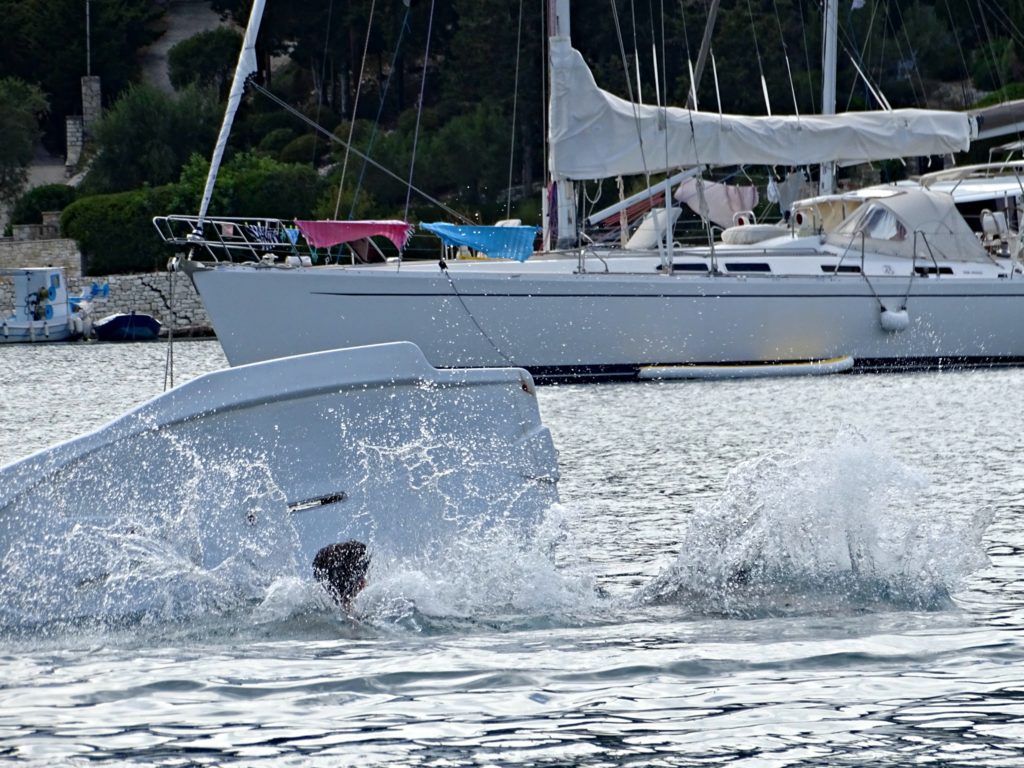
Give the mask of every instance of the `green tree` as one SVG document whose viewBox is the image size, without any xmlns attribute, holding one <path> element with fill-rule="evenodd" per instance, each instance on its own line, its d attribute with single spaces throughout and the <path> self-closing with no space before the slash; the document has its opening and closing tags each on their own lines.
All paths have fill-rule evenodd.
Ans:
<svg viewBox="0 0 1024 768">
<path fill-rule="evenodd" d="M 196 85 L 215 88 L 225 99 L 229 88 L 242 43 L 242 36 L 235 30 L 225 27 L 202 32 L 171 47 L 168 53 L 169 80 L 178 91 L 189 85 Z"/>
<path fill-rule="evenodd" d="M 36 143 L 40 136 L 39 120 L 46 112 L 48 107 L 47 100 L 39 88 L 17 79 L 8 77 L 0 79 L 0 154 L 0 201 L 10 202 L 16 198 L 27 181 L 28 167 L 32 160 Z"/>
<path fill-rule="evenodd" d="M 111 192 L 138 188 L 145 184 L 156 186 L 176 180 L 192 152 L 209 152 L 213 145 L 222 111 L 211 91 L 189 86 L 175 97 L 169 96 L 150 86 L 133 86 L 105 115 L 96 129 L 97 155 L 86 180 L 86 189 L 90 192 Z"/>
<path fill-rule="evenodd" d="M 99 275 L 157 271 L 165 268 L 170 252 L 152 225 L 152 217 L 168 213 L 177 189 L 176 184 L 162 187 L 139 189 L 119 193 L 81 197 L 66 208 L 61 217 L 61 228 L 66 237 L 75 239 L 80 246 L 86 265 L 86 274 L 94 276 Z"/>
<path fill-rule="evenodd" d="M 77 192 L 76 188 L 63 184 L 48 184 L 33 188 L 18 198 L 12 210 L 10 218 L 13 224 L 42 224 L 42 212 L 55 211 L 61 211 L 76 199 Z"/>
<path fill-rule="evenodd" d="M 127 85 L 137 80 L 140 72 L 139 50 L 155 40 L 159 33 L 157 22 L 164 13 L 162 5 L 151 0 L 90 0 L 89 62 L 86 53 L 86 3 L 81 0 L 0 0 L 0 6 L 5 30 L 4 45 L 0 47 L 0 75 L 9 74 L 39 85 L 48 96 L 51 109 L 47 127 L 48 141 L 51 147 L 63 147 L 65 116 L 81 114 L 81 77 L 88 74 L 101 76 L 105 102 L 111 103 Z"/>
<path fill-rule="evenodd" d="M 310 217 L 323 190 L 324 183 L 313 168 L 306 164 L 283 163 L 263 155 L 242 153 L 223 164 L 218 174 L 210 207 L 210 215 L 227 216 L 266 216 L 288 219 Z M 181 211 L 198 211 L 210 164 L 205 157 L 194 154 L 183 168 L 171 208 Z"/>
</svg>

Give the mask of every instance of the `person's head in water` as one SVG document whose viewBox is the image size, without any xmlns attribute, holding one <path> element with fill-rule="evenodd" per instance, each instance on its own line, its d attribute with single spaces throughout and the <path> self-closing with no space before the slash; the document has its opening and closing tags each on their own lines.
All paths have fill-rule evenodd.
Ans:
<svg viewBox="0 0 1024 768">
<path fill-rule="evenodd" d="M 347 606 L 365 585 L 365 578 L 369 567 L 370 559 L 365 545 L 357 540 L 327 545 L 317 552 L 313 562 L 314 577 L 324 586 L 338 605 Z"/>
</svg>

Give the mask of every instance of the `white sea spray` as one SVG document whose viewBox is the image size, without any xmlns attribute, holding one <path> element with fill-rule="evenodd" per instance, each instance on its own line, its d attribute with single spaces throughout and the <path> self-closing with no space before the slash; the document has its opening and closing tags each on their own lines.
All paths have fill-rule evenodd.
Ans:
<svg viewBox="0 0 1024 768">
<path fill-rule="evenodd" d="M 856 610 L 884 605 L 923 609 L 949 607 L 952 595 L 967 575 L 987 564 L 981 540 L 992 512 L 981 508 L 967 513 L 937 511 L 927 498 L 928 479 L 922 472 L 897 460 L 884 446 L 871 444 L 856 435 L 842 435 L 829 445 L 810 446 L 795 456 L 768 455 L 742 463 L 730 472 L 720 495 L 684 520 L 678 558 L 638 594 L 642 603 L 677 603 L 699 612 L 737 614 L 828 610 L 834 607 Z"/>
</svg>

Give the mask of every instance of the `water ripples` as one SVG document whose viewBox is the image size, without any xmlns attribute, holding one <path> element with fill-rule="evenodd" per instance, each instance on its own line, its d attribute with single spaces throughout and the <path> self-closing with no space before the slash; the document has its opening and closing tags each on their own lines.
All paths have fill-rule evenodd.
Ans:
<svg viewBox="0 0 1024 768">
<path fill-rule="evenodd" d="M 541 409 L 561 452 L 562 500 L 538 541 L 467 537 L 427 561 L 380 554 L 354 623 L 336 614 L 304 572 L 258 584 L 241 572 L 214 605 L 164 616 L 8 634 L 0 643 L 0 758 L 28 764 L 267 765 L 735 765 L 739 766 L 1024 765 L 1024 536 L 1022 532 L 1024 431 L 1005 398 L 1024 384 L 1024 370 L 843 378 L 780 381 L 553 387 L 540 390 Z M 1 415 L 21 433 L 0 438 L 0 460 L 7 461 L 100 422 L 155 392 L 163 376 L 162 347 L 85 345 L 60 351 L 61 364 L 82 372 L 60 393 L 35 407 L 35 384 L 56 358 L 38 349 L 0 349 Z M 181 369 L 196 373 L 224 364 L 215 343 L 187 343 L 175 350 Z M 98 391 L 107 396 L 97 409 L 88 404 Z"/>
</svg>

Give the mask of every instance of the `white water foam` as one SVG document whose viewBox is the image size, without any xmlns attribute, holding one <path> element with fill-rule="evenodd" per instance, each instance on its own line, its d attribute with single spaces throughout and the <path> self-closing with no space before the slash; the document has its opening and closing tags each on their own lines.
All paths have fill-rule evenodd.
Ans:
<svg viewBox="0 0 1024 768">
<path fill-rule="evenodd" d="M 486 528 L 473 527 L 438 545 L 424 555 L 392 558 L 387 552 L 374 552 L 367 588 L 358 596 L 354 609 L 362 621 L 382 629 L 394 628 L 419 632 L 471 627 L 475 622 L 483 626 L 537 626 L 543 624 L 563 625 L 591 621 L 601 606 L 592 572 L 583 565 L 558 565 L 558 554 L 571 563 L 576 562 L 568 521 L 571 516 L 560 504 L 549 509 L 540 525 L 527 536 L 518 525 L 493 525 Z"/>
<path fill-rule="evenodd" d="M 695 511 L 684 523 L 678 558 L 638 594 L 640 603 L 675 604 L 698 613 L 741 616 L 838 610 L 937 609 L 952 607 L 951 597 L 966 576 L 987 564 L 981 539 L 992 517 L 987 509 L 959 515 L 934 507 L 935 501 L 926 497 L 928 482 L 924 474 L 898 461 L 890 451 L 854 435 L 840 435 L 831 446 L 812 446 L 796 457 L 768 456 L 741 464 L 730 473 L 718 500 Z"/>
</svg>

